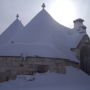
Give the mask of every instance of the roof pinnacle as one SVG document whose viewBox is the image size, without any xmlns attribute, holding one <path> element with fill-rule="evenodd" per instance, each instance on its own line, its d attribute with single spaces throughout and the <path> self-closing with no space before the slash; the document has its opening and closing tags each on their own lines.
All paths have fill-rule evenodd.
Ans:
<svg viewBox="0 0 90 90">
<path fill-rule="evenodd" d="M 18 13 L 16 16 L 17 20 L 19 17 Z"/>
<path fill-rule="evenodd" d="M 43 10 L 45 7 L 46 7 L 44 2 L 42 5 Z"/>
</svg>

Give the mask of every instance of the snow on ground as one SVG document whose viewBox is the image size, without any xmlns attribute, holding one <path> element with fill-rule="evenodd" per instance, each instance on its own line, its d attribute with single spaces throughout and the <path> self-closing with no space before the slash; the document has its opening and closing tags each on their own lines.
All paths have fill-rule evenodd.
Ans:
<svg viewBox="0 0 90 90">
<path fill-rule="evenodd" d="M 17 76 L 17 79 L 15 80 L 11 80 L 7 82 L 1 83 L 0 84 L 0 90 L 90 90 L 90 76 L 89 76 L 80 70 L 76 69 L 77 68 L 67 67 L 67 73 L 65 75 L 52 72 L 43 73 L 34 75 L 35 76 L 25 75 Z"/>
</svg>

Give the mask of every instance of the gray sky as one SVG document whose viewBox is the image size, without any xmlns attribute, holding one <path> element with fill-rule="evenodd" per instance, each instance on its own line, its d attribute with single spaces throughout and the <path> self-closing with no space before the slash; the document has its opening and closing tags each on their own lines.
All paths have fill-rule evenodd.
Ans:
<svg viewBox="0 0 90 90">
<path fill-rule="evenodd" d="M 84 23 L 87 27 L 87 32 L 90 36 L 90 24 L 89 26 L 90 20 L 90 9 L 89 11 L 90 5 L 90 0 L 0 0 L 0 33 L 2 33 L 16 18 L 16 14 L 18 13 L 20 17 L 19 19 L 21 20 L 24 25 L 25 25 L 39 12 L 42 8 L 41 9 L 41 4 L 44 2 L 46 5 L 46 9 L 55 20 L 64 25 L 71 28 L 73 27 L 73 20 L 79 18 L 83 18 L 85 21 L 85 23 Z"/>
</svg>

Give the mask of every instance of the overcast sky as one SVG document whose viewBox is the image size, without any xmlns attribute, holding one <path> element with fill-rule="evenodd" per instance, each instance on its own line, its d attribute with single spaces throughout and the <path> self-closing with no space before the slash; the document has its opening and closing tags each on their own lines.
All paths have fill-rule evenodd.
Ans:
<svg viewBox="0 0 90 90">
<path fill-rule="evenodd" d="M 85 23 L 84 23 L 87 27 L 87 31 L 90 36 L 90 10 L 89 11 L 90 5 L 90 0 L 0 0 L 0 33 L 2 33 L 16 18 L 16 14 L 18 13 L 20 17 L 19 18 L 25 26 L 41 9 L 42 9 L 41 6 L 42 3 L 45 3 L 46 5 L 46 9 L 55 20 L 64 25 L 68 27 L 73 28 L 73 20 L 77 19 L 78 18 L 83 18 L 85 21 Z"/>
</svg>

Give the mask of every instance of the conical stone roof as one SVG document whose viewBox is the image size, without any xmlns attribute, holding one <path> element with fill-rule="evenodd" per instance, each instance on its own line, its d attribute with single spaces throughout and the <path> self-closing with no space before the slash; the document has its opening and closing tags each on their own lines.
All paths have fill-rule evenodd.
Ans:
<svg viewBox="0 0 90 90">
<path fill-rule="evenodd" d="M 5 31 L 1 34 L 0 39 L 0 43 L 1 45 L 6 43 L 12 39 L 15 34 L 19 31 L 21 31 L 24 27 L 19 19 L 17 18 Z"/>
<path fill-rule="evenodd" d="M 75 55 L 76 54 L 69 49 L 72 48 L 73 44 L 76 44 L 74 43 L 77 38 L 75 38 L 76 34 L 78 37 L 79 35 L 74 29 L 72 32 L 72 29 L 66 27 L 56 22 L 48 13 L 45 9 L 42 9 L 26 26 L 22 31 L 23 32 L 18 32 L 11 40 L 8 44 L 4 46 L 1 50 L 2 54 L 1 52 L 0 55 L 5 56 L 19 56 L 23 54 L 23 56 L 37 56 L 42 57 L 59 58 L 66 59 L 74 61 L 78 61 L 77 60 Z M 15 41 L 14 42 L 12 45 L 11 41 Z"/>
</svg>

